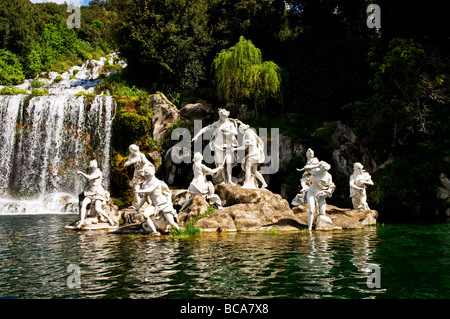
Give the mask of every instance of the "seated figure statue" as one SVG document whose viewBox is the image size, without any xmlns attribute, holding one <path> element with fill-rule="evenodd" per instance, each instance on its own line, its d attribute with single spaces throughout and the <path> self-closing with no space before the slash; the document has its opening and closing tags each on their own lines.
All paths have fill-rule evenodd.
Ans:
<svg viewBox="0 0 450 319">
<path fill-rule="evenodd" d="M 199 152 L 194 154 L 193 161 L 193 169 L 194 177 L 189 186 L 188 190 L 190 197 L 185 203 L 181 209 L 182 212 L 191 202 L 193 196 L 199 195 L 203 197 L 211 204 L 216 204 L 219 208 L 222 204 L 221 200 L 217 194 L 214 194 L 214 184 L 206 179 L 206 175 L 210 175 L 215 174 L 224 168 L 220 166 L 214 169 L 212 169 L 203 164 L 202 165 L 203 157 Z"/>
<path fill-rule="evenodd" d="M 324 220 L 330 224 L 332 223 L 330 218 L 325 215 L 326 209 L 326 198 L 331 197 L 335 189 L 335 185 L 332 180 L 332 176 L 328 172 L 330 165 L 323 161 L 321 161 L 317 164 L 307 165 L 299 171 L 308 171 L 312 175 L 311 179 L 312 183 L 307 192 L 306 198 L 307 200 L 309 212 L 308 219 L 308 230 L 312 230 L 312 226 L 314 219 L 314 214 L 317 212 L 320 219 Z"/>
<path fill-rule="evenodd" d="M 139 189 L 140 189 L 145 180 L 144 176 L 143 171 L 146 167 L 149 167 L 155 171 L 154 165 L 146 158 L 145 154 L 141 153 L 138 146 L 134 144 L 129 146 L 130 155 L 128 159 L 124 164 L 125 168 L 131 165 L 134 165 L 134 172 L 132 180 L 130 181 L 130 185 L 133 189 L 134 193 L 133 208 L 137 207 L 140 201 L 139 193 Z"/>
<path fill-rule="evenodd" d="M 291 203 L 293 206 L 297 206 L 301 204 L 306 203 L 306 193 L 312 183 L 312 176 L 310 172 L 309 171 L 305 171 L 302 176 L 300 183 L 302 188 L 298 194 L 296 196 Z M 306 152 L 306 166 L 313 165 L 315 165 L 319 163 L 318 157 L 314 157 L 314 152 L 310 147 Z M 296 170 L 301 171 L 301 168 Z"/>
<path fill-rule="evenodd" d="M 354 171 L 350 178 L 349 185 L 350 183 L 350 197 L 352 200 L 353 208 L 356 209 L 366 210 L 370 210 L 367 201 L 366 189 L 366 185 L 374 185 L 374 184 L 369 173 L 363 170 L 363 165 L 357 161 L 354 165 Z"/>
<path fill-rule="evenodd" d="M 173 208 L 171 192 L 167 185 L 162 181 L 155 177 L 154 169 L 151 167 L 147 167 L 142 171 L 146 179 L 139 190 L 139 192 L 142 197 L 139 204 L 136 209 L 138 213 L 141 207 L 147 202 L 150 204 L 145 210 L 143 214 L 146 219 L 146 221 L 143 226 L 145 230 L 151 230 L 151 235 L 160 235 L 155 226 L 156 221 L 159 225 L 162 220 L 164 222 L 162 226 L 171 226 L 180 229 L 176 221 L 178 212 Z M 164 231 L 166 231 L 167 227 L 158 227 Z"/>
<path fill-rule="evenodd" d="M 79 195 L 80 199 L 80 215 L 79 220 L 76 224 L 76 229 L 81 229 L 85 225 L 85 221 L 87 213 L 87 208 L 89 204 L 94 205 L 95 211 L 101 218 L 105 218 L 112 226 L 116 224 L 114 222 L 106 212 L 105 207 L 109 199 L 109 193 L 103 188 L 102 183 L 102 172 L 98 167 L 97 160 L 92 160 L 90 163 L 91 174 L 86 174 L 80 171 L 77 172 L 77 174 L 83 176 L 87 181 L 86 185 L 83 190 Z"/>
</svg>

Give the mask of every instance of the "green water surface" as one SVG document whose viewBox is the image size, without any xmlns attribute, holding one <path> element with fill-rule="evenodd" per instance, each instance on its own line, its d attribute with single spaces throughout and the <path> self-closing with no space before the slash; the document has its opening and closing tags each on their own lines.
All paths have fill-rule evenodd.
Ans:
<svg viewBox="0 0 450 319">
<path fill-rule="evenodd" d="M 0 298 L 231 298 L 281 298 L 285 299 L 298 298 L 450 298 L 449 258 L 450 248 L 450 224 L 398 224 L 330 232 L 207 233 L 186 239 L 164 236 L 160 238 L 138 235 L 116 235 L 105 232 L 76 232 L 62 229 L 75 219 L 76 215 L 23 215 L 19 216 L 0 216 Z M 75 265 L 79 270 L 79 286 L 73 285 L 74 273 L 68 265 Z M 380 288 L 368 286 L 368 277 L 374 283 L 375 267 L 379 269 L 377 276 Z"/>
</svg>

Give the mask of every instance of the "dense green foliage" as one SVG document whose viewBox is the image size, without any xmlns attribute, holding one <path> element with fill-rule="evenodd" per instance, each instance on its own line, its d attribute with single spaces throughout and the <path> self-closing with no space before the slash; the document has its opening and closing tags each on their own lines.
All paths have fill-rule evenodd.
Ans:
<svg viewBox="0 0 450 319">
<path fill-rule="evenodd" d="M 151 121 L 148 117 L 133 113 L 124 111 L 126 110 L 122 110 L 117 113 L 115 120 L 114 128 L 115 142 L 114 140 L 115 146 L 118 150 L 126 151 L 129 145 L 135 143 L 143 136 L 149 132 L 151 128 Z"/>
<path fill-rule="evenodd" d="M 448 77 L 450 73 L 448 59 L 435 52 L 426 52 L 420 44 L 412 40 L 393 39 L 390 43 L 388 52 L 381 63 L 373 63 L 376 72 L 370 84 L 373 88 L 373 94 L 365 100 L 347 106 L 353 113 L 354 125 L 363 144 L 372 147 L 378 154 L 379 158 L 390 159 L 394 161 L 378 174 L 376 190 L 371 197 L 384 211 L 409 211 L 415 214 L 434 210 L 436 185 L 440 173 L 449 171 L 450 141 L 448 137 L 450 126 L 448 107 L 450 100 L 450 85 Z"/>
<path fill-rule="evenodd" d="M 85 59 L 97 58 L 107 53 L 112 43 L 108 37 L 109 30 L 100 19 L 106 20 L 109 16 L 94 7 L 83 7 L 81 11 L 81 28 L 68 28 L 67 23 L 70 13 L 67 12 L 67 4 L 60 5 L 53 3 L 43 3 L 33 4 L 28 0 L 5 0 L 0 3 L 0 49 L 6 50 L 16 55 L 20 64 L 20 69 L 15 63 L 13 68 L 22 70 L 24 76 L 30 78 L 43 71 L 64 71 L 74 65 L 81 64 Z M 17 84 L 23 81 L 24 77 L 19 76 L 13 83 L 0 77 L 0 84 Z"/>
<path fill-rule="evenodd" d="M 214 60 L 212 65 L 216 82 L 217 92 L 218 98 L 226 102 L 253 104 L 257 112 L 258 106 L 265 107 L 268 100 L 272 99 L 282 103 L 282 88 L 283 72 L 280 67 L 271 61 L 263 61 L 261 51 L 253 45 L 251 41 L 240 36 L 239 42 L 234 46 L 228 49 L 221 51 Z"/>
<path fill-rule="evenodd" d="M 206 69 L 204 59 L 210 45 L 207 33 L 206 0 L 154 0 L 150 2 L 143 0 L 112 0 L 108 2 L 108 6 L 120 14 L 119 18 L 115 24 L 117 45 L 121 53 L 128 61 L 130 70 L 133 74 L 133 80 L 150 88 L 165 91 L 176 89 L 184 91 L 191 91 L 198 87 L 199 83 L 206 75 Z"/>
<path fill-rule="evenodd" d="M 14 85 L 22 83 L 25 78 L 23 73 L 22 66 L 19 61 L 16 55 L 6 50 L 2 49 L 0 51 L 0 83 L 7 85 Z"/>
<path fill-rule="evenodd" d="M 131 140 L 156 149 L 162 148 L 144 132 L 152 115 L 147 112 L 148 95 L 159 89 L 181 106 L 184 101 L 205 99 L 216 107 L 222 107 L 228 102 L 246 103 L 258 109 L 258 116 L 249 120 L 249 124 L 258 127 L 279 127 L 281 132 L 308 147 L 313 147 L 321 160 L 332 161 L 332 150 L 327 147 L 337 121 L 348 124 L 356 134 L 358 148 L 364 152 L 352 154 L 361 161 L 369 154 L 375 185 L 368 193 L 371 206 L 388 214 L 434 214 L 435 190 L 439 183 L 438 174 L 449 174 L 449 78 L 450 30 L 447 24 L 450 8 L 444 0 L 437 0 L 429 4 L 419 0 L 377 1 L 382 11 L 381 30 L 369 29 L 366 24 L 368 0 L 96 0 L 81 9 L 82 28 L 69 29 L 65 24 L 68 6 L 51 3 L 33 4 L 27 0 L 7 0 L 0 3 L 0 83 L 15 84 L 42 71 L 64 69 L 84 59 L 106 54 L 113 48 L 118 50 L 129 65 L 122 74 L 107 77 L 99 88 L 115 97 L 122 111 L 116 119 L 121 135 L 114 150 L 123 149 Z M 303 164 L 303 158 L 294 158 L 270 183 L 288 179 L 291 189 L 297 177 L 290 170 Z M 340 195 L 333 196 L 331 202 L 348 196 L 345 188 Z M 116 156 L 118 163 L 127 155 L 122 150 Z M 43 94 L 37 82 L 33 86 L 36 94 Z M 249 53 L 246 57 L 238 48 L 245 46 Z M 136 125 L 136 131 L 128 131 L 127 124 Z M 106 71 L 116 71 L 117 66 L 109 65 Z M 347 180 L 336 180 L 337 185 L 345 185 Z"/>
</svg>

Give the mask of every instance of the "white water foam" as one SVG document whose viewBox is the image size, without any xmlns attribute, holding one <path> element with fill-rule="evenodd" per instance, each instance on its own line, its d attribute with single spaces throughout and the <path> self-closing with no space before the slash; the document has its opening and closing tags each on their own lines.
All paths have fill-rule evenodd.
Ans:
<svg viewBox="0 0 450 319">
<path fill-rule="evenodd" d="M 95 86 L 99 85 L 98 73 L 105 63 L 106 59 L 101 57 L 100 61 L 93 60 L 87 61 L 81 66 L 76 66 L 61 74 L 50 72 L 47 79 L 38 79 L 45 83 L 40 89 L 46 89 L 49 94 L 44 96 L 18 95 L 0 95 L 0 215 L 19 214 L 38 214 L 71 213 L 78 212 L 78 193 L 82 190 L 85 180 L 76 174 L 76 170 L 87 171 L 89 156 L 96 155 L 103 173 L 103 187 L 109 189 L 111 127 L 115 112 L 116 104 L 111 96 L 96 95 L 90 102 L 85 96 L 77 93 L 93 94 Z M 32 89 L 30 80 L 26 80 L 22 85 L 15 87 L 26 90 L 30 94 Z M 59 75 L 61 79 L 57 84 L 53 82 Z M 79 72 L 72 75 L 75 69 Z M 111 54 L 112 58 L 117 54 Z"/>
</svg>

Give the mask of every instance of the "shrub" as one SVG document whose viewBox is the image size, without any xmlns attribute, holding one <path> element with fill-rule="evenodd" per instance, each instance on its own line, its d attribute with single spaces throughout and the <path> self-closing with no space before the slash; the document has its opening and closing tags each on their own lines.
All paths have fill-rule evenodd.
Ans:
<svg viewBox="0 0 450 319">
<path fill-rule="evenodd" d="M 140 138 L 148 133 L 151 129 L 151 121 L 148 117 L 144 116 L 134 113 L 127 112 L 124 110 L 122 110 L 117 113 L 113 126 L 113 129 L 115 137 L 116 148 L 119 150 L 126 151 L 129 145 L 137 142 Z"/>
<path fill-rule="evenodd" d="M 55 84 L 60 82 L 60 81 L 64 79 L 62 77 L 58 75 L 54 80 L 53 83 L 55 83 Z"/>
<path fill-rule="evenodd" d="M 23 74 L 22 66 L 18 59 L 16 55 L 7 50 L 1 49 L 0 52 L 0 84 L 7 85 L 15 85 L 23 83 L 25 79 L 24 72 Z"/>
<path fill-rule="evenodd" d="M 185 237 L 193 235 L 197 235 L 201 233 L 201 231 L 197 226 L 196 228 L 195 223 L 199 220 L 208 216 L 214 213 L 217 208 L 215 204 L 209 206 L 205 213 L 202 214 L 194 218 L 189 222 L 185 225 L 184 229 L 181 228 L 179 229 L 172 228 L 170 234 L 171 236 L 176 237 Z"/>
<path fill-rule="evenodd" d="M 3 87 L 0 91 L 0 94 L 5 95 L 12 95 L 23 94 L 27 95 L 29 93 L 25 90 L 21 89 L 14 88 L 16 87 L 11 88 L 7 87 Z"/>
<path fill-rule="evenodd" d="M 38 88 L 42 87 L 45 83 L 45 82 L 37 80 L 31 80 L 30 83 L 31 87 L 34 88 Z"/>
<path fill-rule="evenodd" d="M 48 95 L 48 90 L 46 89 L 41 90 L 37 89 L 32 89 L 32 91 L 31 95 L 35 96 L 39 96 Z"/>
</svg>

